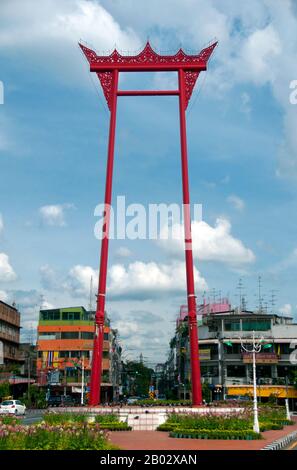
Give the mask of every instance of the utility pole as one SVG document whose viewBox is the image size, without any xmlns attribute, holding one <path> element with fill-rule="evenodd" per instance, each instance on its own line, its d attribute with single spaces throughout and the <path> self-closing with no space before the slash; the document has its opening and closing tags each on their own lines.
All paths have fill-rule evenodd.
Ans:
<svg viewBox="0 0 297 470">
<path fill-rule="evenodd" d="M 31 363 L 30 350 L 29 348 L 28 355 L 28 402 L 29 408 L 31 405 Z M 29 347 L 30 349 L 30 344 Z"/>
</svg>

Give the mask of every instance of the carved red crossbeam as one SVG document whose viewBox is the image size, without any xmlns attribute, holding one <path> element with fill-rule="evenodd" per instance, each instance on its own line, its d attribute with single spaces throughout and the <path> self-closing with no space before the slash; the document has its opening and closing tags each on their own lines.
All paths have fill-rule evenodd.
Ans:
<svg viewBox="0 0 297 470">
<path fill-rule="evenodd" d="M 198 55 L 188 55 L 181 49 L 174 55 L 160 55 L 153 50 L 149 42 L 147 42 L 145 47 L 139 54 L 134 56 L 122 55 L 115 49 L 109 56 L 99 56 L 91 49 L 81 44 L 79 44 L 90 65 L 90 71 L 96 73 L 100 81 L 109 109 L 111 109 L 114 71 L 125 72 L 134 72 L 141 71 L 145 72 L 166 71 L 177 71 L 182 69 L 185 73 L 185 105 L 187 106 L 190 99 L 196 82 L 200 72 L 206 70 L 208 61 L 213 51 L 217 44 L 216 42 L 205 48 Z M 178 91 L 165 90 L 163 91 L 118 91 L 118 96 L 142 96 L 165 95 L 177 95 Z"/>
</svg>

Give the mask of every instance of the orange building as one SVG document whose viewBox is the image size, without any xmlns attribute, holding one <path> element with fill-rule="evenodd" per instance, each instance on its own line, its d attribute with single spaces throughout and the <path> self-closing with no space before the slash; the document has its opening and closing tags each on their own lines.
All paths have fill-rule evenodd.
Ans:
<svg viewBox="0 0 297 470">
<path fill-rule="evenodd" d="M 82 376 L 81 368 L 83 362 L 84 368 L 85 384 L 89 384 L 90 378 L 94 332 L 94 312 L 87 312 L 84 307 L 72 307 L 59 309 L 41 310 L 39 320 L 37 346 L 38 352 L 37 367 L 38 383 L 42 386 L 49 386 L 50 393 L 79 396 L 81 389 Z M 119 368 L 121 351 L 115 342 L 116 332 L 110 328 L 110 320 L 106 319 L 104 330 L 103 357 L 102 362 L 102 401 L 110 401 L 118 394 L 120 371 L 114 371 L 115 367 Z"/>
</svg>

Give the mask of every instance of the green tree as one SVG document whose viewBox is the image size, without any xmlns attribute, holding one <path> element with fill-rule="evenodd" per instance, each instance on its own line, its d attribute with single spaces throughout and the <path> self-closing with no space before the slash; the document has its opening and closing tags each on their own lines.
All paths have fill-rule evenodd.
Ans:
<svg viewBox="0 0 297 470">
<path fill-rule="evenodd" d="M 203 401 L 204 399 L 206 403 L 210 403 L 211 399 L 211 391 L 209 387 L 209 384 L 205 383 L 202 386 L 202 391 Z"/>
<path fill-rule="evenodd" d="M 125 365 L 124 372 L 127 376 L 131 385 L 132 390 L 130 390 L 134 396 L 148 395 L 149 388 L 151 381 L 152 374 L 154 373 L 153 369 L 148 368 L 141 362 L 132 361 L 128 361 Z"/>
<path fill-rule="evenodd" d="M 27 407 L 40 408 L 45 408 L 47 404 L 46 401 L 46 392 L 42 389 L 35 385 L 30 385 L 30 400 L 29 397 L 29 390 L 24 394 L 23 399 L 23 400 Z"/>
<path fill-rule="evenodd" d="M 0 397 L 1 401 L 4 397 L 6 397 L 10 395 L 10 387 L 9 382 L 2 382 L 0 385 Z"/>
</svg>

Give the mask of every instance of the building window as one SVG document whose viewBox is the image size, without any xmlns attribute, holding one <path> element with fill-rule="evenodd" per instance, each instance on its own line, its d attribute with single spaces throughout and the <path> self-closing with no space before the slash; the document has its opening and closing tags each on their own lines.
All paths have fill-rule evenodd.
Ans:
<svg viewBox="0 0 297 470">
<path fill-rule="evenodd" d="M 70 354 L 70 352 L 68 351 L 60 351 L 59 353 L 59 357 L 62 358 L 68 358 Z"/>
<path fill-rule="evenodd" d="M 245 377 L 246 373 L 245 370 L 245 366 L 239 365 L 229 365 L 231 366 L 227 366 L 227 376 L 230 377 Z"/>
<path fill-rule="evenodd" d="M 282 344 L 280 344 L 276 346 L 276 349 L 277 353 L 282 355 L 284 354 L 289 355 L 292 351 L 291 347 L 290 349 L 290 344 L 286 343 Z"/>
<path fill-rule="evenodd" d="M 104 333 L 104 340 L 108 341 L 109 339 L 109 333 Z"/>
<path fill-rule="evenodd" d="M 272 321 L 263 319 L 259 320 L 254 319 L 252 320 L 248 319 L 244 319 L 243 321 L 242 319 L 242 330 L 245 331 L 265 331 L 270 330 L 271 326 L 271 322 Z"/>
<path fill-rule="evenodd" d="M 224 323 L 224 330 L 227 331 L 240 331 L 240 320 L 225 320 Z"/>
<path fill-rule="evenodd" d="M 62 312 L 62 320 L 66 321 L 70 321 L 76 320 L 74 321 L 80 320 L 80 312 Z"/>
<path fill-rule="evenodd" d="M 103 358 L 104 358 L 108 359 L 109 357 L 109 351 L 103 351 Z"/>
<path fill-rule="evenodd" d="M 92 332 L 81 332 L 81 339 L 93 340 L 92 339 L 94 338 L 94 333 Z"/>
<path fill-rule="evenodd" d="M 43 332 L 39 334 L 38 339 L 41 340 L 54 340 L 58 339 L 57 336 L 58 335 L 54 332 Z"/>
<path fill-rule="evenodd" d="M 260 379 L 266 378 L 271 379 L 272 375 L 272 373 L 271 366 L 267 366 L 257 365 L 256 371 L 257 377 L 257 379 L 262 380 Z"/>
<path fill-rule="evenodd" d="M 73 358 L 80 358 L 82 355 L 82 351 L 70 351 L 70 357 Z"/>
<path fill-rule="evenodd" d="M 60 310 L 56 309 L 56 310 L 41 311 L 40 314 L 40 319 L 43 320 L 49 321 L 60 320 Z"/>
<path fill-rule="evenodd" d="M 61 333 L 61 337 L 62 341 L 64 339 L 79 339 L 79 332 L 63 332 Z"/>
<path fill-rule="evenodd" d="M 218 367 L 216 366 L 201 366 L 201 373 L 203 377 L 217 377 L 218 375 Z"/>
<path fill-rule="evenodd" d="M 233 343 L 230 346 L 226 344 L 224 344 L 224 350 L 225 354 L 240 354 L 241 352 L 241 345 L 237 343 Z"/>
</svg>

